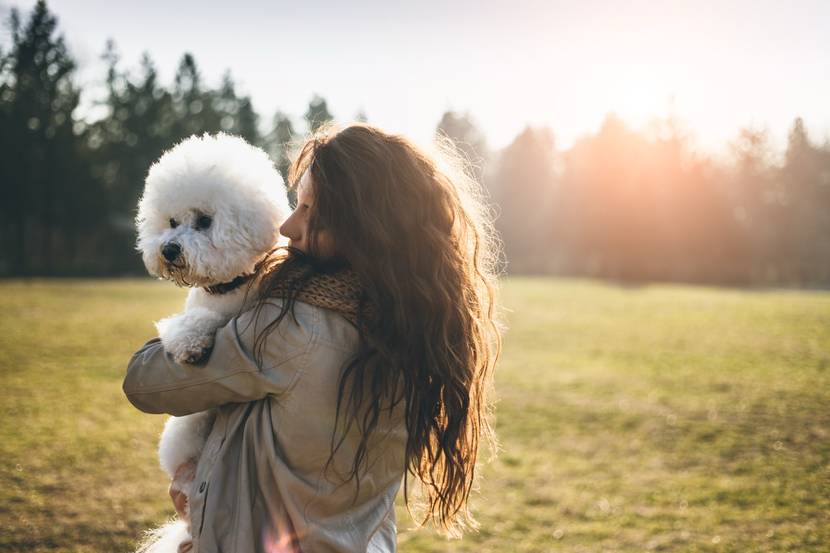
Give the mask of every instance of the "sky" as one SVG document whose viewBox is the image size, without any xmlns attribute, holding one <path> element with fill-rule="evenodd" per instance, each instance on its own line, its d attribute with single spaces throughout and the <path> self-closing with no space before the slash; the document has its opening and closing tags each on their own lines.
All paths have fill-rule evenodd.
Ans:
<svg viewBox="0 0 830 553">
<path fill-rule="evenodd" d="M 152 55 L 164 83 L 170 84 L 183 52 L 192 52 L 205 79 L 215 86 L 229 68 L 241 93 L 248 94 L 267 123 L 278 108 L 299 121 L 314 93 L 323 96 L 338 120 L 348 121 L 362 109 L 371 122 L 426 143 L 444 110 L 468 111 L 494 149 L 503 147 L 528 125 L 551 127 L 559 148 L 566 148 L 581 136 L 597 131 L 607 113 L 614 112 L 635 129 L 642 129 L 655 117 L 677 117 L 697 148 L 711 153 L 724 152 L 741 127 L 767 128 L 775 147 L 783 148 L 794 117 L 801 116 L 815 142 L 830 141 L 830 1 L 817 1 L 582 1 L 362 0 L 338 2 L 147 0 L 129 3 L 110 0 L 52 0 L 47 2 L 80 65 L 79 82 L 90 88 L 83 100 L 85 117 L 94 118 L 95 86 L 105 77 L 100 55 L 108 38 L 114 39 L 126 68 L 137 68 L 142 51 Z M 5 20 L 11 6 L 28 13 L 35 0 L 0 0 L 0 15 Z"/>
</svg>

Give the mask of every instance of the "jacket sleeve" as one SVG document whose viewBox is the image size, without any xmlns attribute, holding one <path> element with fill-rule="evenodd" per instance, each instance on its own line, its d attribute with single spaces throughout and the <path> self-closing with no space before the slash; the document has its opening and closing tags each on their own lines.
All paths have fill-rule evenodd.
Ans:
<svg viewBox="0 0 830 553">
<path fill-rule="evenodd" d="M 297 303 L 294 316 L 287 314 L 266 338 L 262 353 L 262 366 L 258 366 L 253 353 L 255 337 L 280 314 L 280 303 L 264 303 L 258 317 L 255 310 L 250 310 L 231 320 L 217 331 L 213 348 L 207 360 L 196 364 L 178 364 L 163 348 L 159 338 L 152 339 L 131 357 L 123 385 L 124 394 L 135 407 L 147 413 L 166 413 L 178 416 L 190 414 L 228 403 L 240 403 L 261 399 L 269 395 L 278 395 L 289 390 L 307 362 L 316 334 L 316 312 L 313 308 Z"/>
</svg>

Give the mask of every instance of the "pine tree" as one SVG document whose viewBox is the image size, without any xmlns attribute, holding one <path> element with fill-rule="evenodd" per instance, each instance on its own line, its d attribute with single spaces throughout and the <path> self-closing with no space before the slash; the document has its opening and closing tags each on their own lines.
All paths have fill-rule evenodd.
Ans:
<svg viewBox="0 0 830 553">
<path fill-rule="evenodd" d="M 469 114 L 462 114 L 452 111 L 447 111 L 443 115 L 435 131 L 447 137 L 452 141 L 456 148 L 469 165 L 475 177 L 480 180 L 484 177 L 486 163 L 488 156 L 488 151 L 484 135 L 478 128 Z"/>
<path fill-rule="evenodd" d="M 217 132 L 221 130 L 221 118 L 214 106 L 214 95 L 203 89 L 202 79 L 195 60 L 192 54 L 186 53 L 180 62 L 176 73 L 172 96 L 175 119 L 173 126 L 173 132 L 176 138 L 180 140 L 195 134 L 201 134 L 205 132 Z"/>
<path fill-rule="evenodd" d="M 250 97 L 246 96 L 239 99 L 235 133 L 244 138 L 253 145 L 261 145 L 263 140 L 258 128 L 259 117 L 254 108 Z"/>
<path fill-rule="evenodd" d="M 93 173 L 106 193 L 109 230 L 103 238 L 105 244 L 99 247 L 106 252 L 107 270 L 121 272 L 140 270 L 140 260 L 134 250 L 134 209 L 143 188 L 144 179 L 150 166 L 176 139 L 174 108 L 171 94 L 159 86 L 156 68 L 147 53 L 142 55 L 140 76 L 136 78 L 119 68 L 120 58 L 113 42 L 109 41 L 102 57 L 107 64 L 106 85 L 108 95 L 102 103 L 107 109 L 107 116 L 92 125 L 86 135 L 86 142 L 93 165 Z"/>
<path fill-rule="evenodd" d="M 786 236 L 787 249 L 790 253 L 789 263 L 793 266 L 791 272 L 798 283 L 826 280 L 830 275 L 830 248 L 827 244 L 827 238 L 830 234 L 830 193 L 823 181 L 830 172 L 830 167 L 826 162 L 828 154 L 812 144 L 800 117 L 795 119 L 789 134 L 785 160 L 779 176 L 778 199 L 791 214 L 777 230 Z"/>
<path fill-rule="evenodd" d="M 243 137 L 252 144 L 261 146 L 262 140 L 258 127 L 259 115 L 255 112 L 250 96 L 238 97 L 231 73 L 227 71 L 224 75 L 221 87 L 218 93 L 206 93 L 216 98 L 212 103 L 213 109 L 220 118 L 220 126 L 222 131 Z"/>
<path fill-rule="evenodd" d="M 3 123 L 0 127 L 0 141 L 6 161 L 0 167 L 4 217 L 7 222 L 7 242 L 4 252 L 6 271 L 16 274 L 28 274 L 34 271 L 50 273 L 58 269 L 63 255 L 75 241 L 89 206 L 78 201 L 88 195 L 77 187 L 92 185 L 81 160 L 77 159 L 78 145 L 72 114 L 79 102 L 80 92 L 73 81 L 75 66 L 61 35 L 57 35 L 57 20 L 49 11 L 45 2 L 38 0 L 25 27 L 21 28 L 19 14 L 14 9 L 11 19 L 11 49 L 0 64 L 0 101 Z"/>
<path fill-rule="evenodd" d="M 526 128 L 501 154 L 496 172 L 493 178 L 494 200 L 499 207 L 500 215 L 496 221 L 497 228 L 503 240 L 510 270 L 520 272 L 545 270 L 550 259 L 550 244 L 553 188 L 556 183 L 554 172 L 554 153 L 553 134 L 547 129 Z"/>
<path fill-rule="evenodd" d="M 311 132 L 315 132 L 324 124 L 333 120 L 334 119 L 333 115 L 329 112 L 327 104 L 325 99 L 318 95 L 314 95 L 305 114 L 305 120 Z"/>
<path fill-rule="evenodd" d="M 297 136 L 290 118 L 283 112 L 277 111 L 273 118 L 273 123 L 272 130 L 265 139 L 265 147 L 268 152 L 274 161 L 285 182 L 288 183 L 288 173 L 291 161 L 291 151 L 294 147 Z M 289 190 L 289 199 L 292 205 L 294 205 L 295 199 L 295 190 Z"/>
</svg>

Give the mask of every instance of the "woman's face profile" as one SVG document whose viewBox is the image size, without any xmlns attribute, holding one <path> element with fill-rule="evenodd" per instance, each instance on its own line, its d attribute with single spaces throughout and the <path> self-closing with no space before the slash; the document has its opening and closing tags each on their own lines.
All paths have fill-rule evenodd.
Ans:
<svg viewBox="0 0 830 553">
<path fill-rule="evenodd" d="M 279 230 L 282 235 L 289 239 L 289 246 L 310 254 L 310 242 L 309 223 L 315 200 L 310 173 L 307 169 L 298 182 L 297 191 L 297 205 L 295 209 L 282 225 Z M 314 250 L 315 255 L 321 259 L 327 259 L 333 257 L 335 253 L 333 238 L 326 229 L 316 229 L 316 242 Z"/>
</svg>

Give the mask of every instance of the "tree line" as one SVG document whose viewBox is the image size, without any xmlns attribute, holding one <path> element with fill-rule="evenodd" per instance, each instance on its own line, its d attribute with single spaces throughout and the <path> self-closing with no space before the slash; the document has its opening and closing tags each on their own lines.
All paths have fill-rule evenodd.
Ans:
<svg viewBox="0 0 830 553">
<path fill-rule="evenodd" d="M 9 51 L 0 51 L 0 184 L 3 196 L 0 251 L 0 276 L 141 274 L 143 267 L 135 249 L 134 213 L 147 171 L 164 150 L 190 135 L 221 131 L 242 136 L 250 142 L 266 149 L 282 172 L 287 172 L 289 146 L 297 137 L 291 118 L 281 112 L 275 113 L 268 134 L 260 134 L 260 119 L 249 97 L 237 93 L 231 73 L 225 73 L 219 88 L 207 86 L 191 53 L 182 56 L 171 87 L 160 83 L 155 65 L 148 54 L 142 57 L 137 75 L 123 69 L 115 43 L 109 40 L 104 50 L 106 95 L 99 105 L 107 115 L 90 124 L 73 117 L 82 93 L 73 80 L 77 67 L 44 0 L 38 1 L 25 25 L 14 10 L 9 21 L 11 40 Z M 304 117 L 312 129 L 333 118 L 324 99 L 314 96 Z"/>
<path fill-rule="evenodd" d="M 505 250 L 507 272 L 590 276 L 630 281 L 663 280 L 739 284 L 827 285 L 830 279 L 830 147 L 810 139 L 800 118 L 794 121 L 783 161 L 776 160 L 764 130 L 742 129 L 733 143 L 728 163 L 695 154 L 679 126 L 672 120 L 660 121 L 645 131 L 635 131 L 611 114 L 596 134 L 584 137 L 566 150 L 558 149 L 552 130 L 527 128 L 501 151 L 490 151 L 470 115 L 450 111 L 443 115 L 435 129 L 452 139 L 488 192 Z M 0 50 L 0 177 L 0 276 L 142 274 L 144 270 L 135 248 L 134 213 L 147 170 L 163 151 L 190 134 L 221 131 L 237 134 L 268 151 L 281 173 L 286 174 L 293 147 L 302 137 L 296 118 L 279 111 L 263 125 L 250 97 L 237 92 L 232 75 L 226 72 L 218 88 L 207 85 L 192 54 L 182 56 L 172 84 L 160 83 L 153 60 L 145 53 L 136 74 L 123 69 L 114 41 L 105 46 L 105 96 L 99 106 L 104 115 L 91 123 L 73 117 L 82 93 L 74 79 L 76 65 L 44 0 L 38 1 L 25 24 L 14 10 L 8 23 L 11 39 L 8 50 Z M 302 133 L 334 118 L 324 98 L 315 95 L 302 117 Z"/>
<path fill-rule="evenodd" d="M 596 135 L 584 137 L 565 151 L 556 151 L 552 133 L 546 129 L 526 129 L 502 152 L 486 179 L 500 214 L 496 224 L 504 241 L 509 270 L 514 272 L 547 273 L 596 277 L 624 281 L 677 281 L 745 285 L 830 285 L 830 146 L 812 142 L 800 117 L 793 120 L 783 161 L 776 161 L 766 130 L 742 129 L 731 144 L 729 161 L 719 161 L 694 153 L 686 137 L 673 120 L 658 121 L 648 132 L 633 132 L 618 118 L 610 114 Z"/>
</svg>

